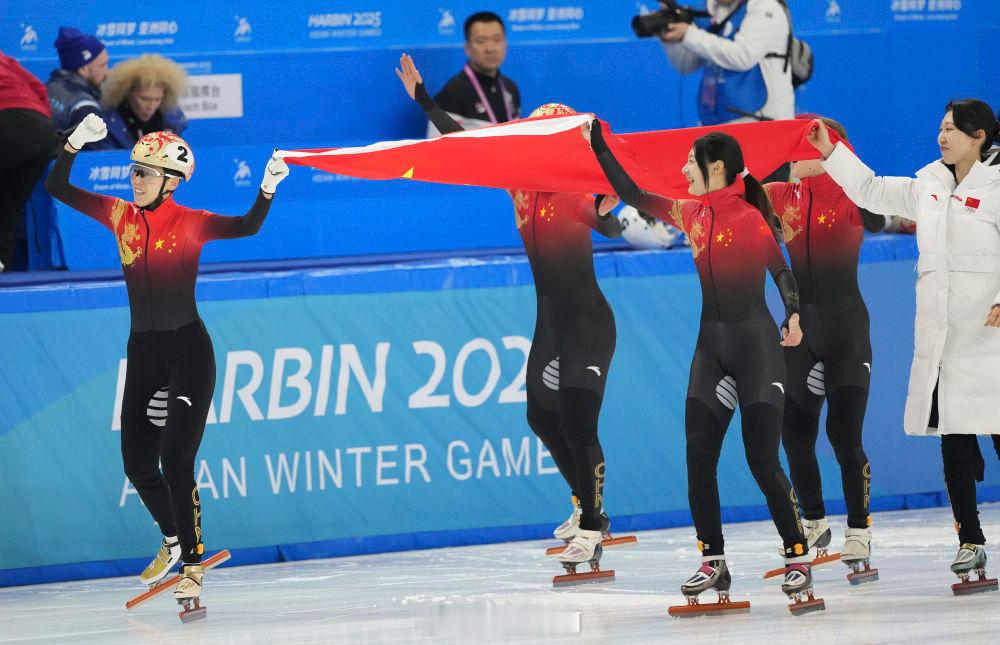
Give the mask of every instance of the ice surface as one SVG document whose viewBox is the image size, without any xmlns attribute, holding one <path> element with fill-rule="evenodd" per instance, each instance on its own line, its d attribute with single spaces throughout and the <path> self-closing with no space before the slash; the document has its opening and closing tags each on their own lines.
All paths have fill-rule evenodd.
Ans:
<svg viewBox="0 0 1000 645">
<path fill-rule="evenodd" d="M 816 592 L 826 600 L 826 611 L 793 618 L 776 580 L 763 581 L 762 572 L 780 565 L 777 534 L 769 521 L 728 525 L 727 546 L 734 579 L 732 599 L 752 601 L 749 615 L 676 619 L 666 616 L 667 605 L 684 603 L 677 587 L 699 566 L 692 528 L 639 532 L 639 545 L 606 550 L 602 565 L 617 571 L 615 582 L 553 590 L 550 578 L 563 572 L 556 561 L 543 555 L 550 542 L 524 542 L 222 569 L 207 573 L 204 600 L 209 609 L 206 620 L 185 625 L 178 620 L 175 602 L 166 593 L 132 610 L 124 610 L 124 601 L 142 590 L 136 578 L 123 578 L 0 589 L 0 642 L 33 643 L 323 643 L 477 643 L 481 642 L 556 643 L 749 643 L 753 644 L 982 643 L 1000 643 L 1000 592 L 954 597 L 949 587 L 956 579 L 947 568 L 958 547 L 948 508 L 876 514 L 873 559 L 882 579 L 875 583 L 854 587 L 846 579 L 847 568 L 837 562 L 815 570 Z M 1000 536 L 1000 505 L 982 505 L 982 518 L 987 538 Z M 844 517 L 832 517 L 835 550 L 842 542 Z M 1000 552 L 993 550 L 997 563 L 986 570 L 993 576 L 1000 574 Z"/>
</svg>

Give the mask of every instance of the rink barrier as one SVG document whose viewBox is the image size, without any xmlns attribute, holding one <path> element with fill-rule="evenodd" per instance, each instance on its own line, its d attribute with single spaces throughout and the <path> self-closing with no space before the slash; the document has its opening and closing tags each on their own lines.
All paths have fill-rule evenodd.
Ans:
<svg viewBox="0 0 1000 645">
<path fill-rule="evenodd" d="M 302 296 L 521 286 L 533 284 L 530 267 L 523 253 L 511 247 L 511 253 L 497 254 L 490 249 L 464 256 L 411 254 L 404 256 L 365 257 L 315 260 L 283 260 L 243 264 L 202 264 L 196 291 L 198 302 Z M 12 273 L 0 274 L 0 314 L 103 308 L 127 306 L 127 297 L 122 285 L 120 268 L 72 272 Z M 614 277 L 642 278 L 652 276 L 695 273 L 690 251 L 686 246 L 660 251 L 599 252 L 604 248 L 622 249 L 624 244 L 613 242 L 596 247 L 595 273 L 599 279 Z M 861 264 L 916 260 L 917 254 L 914 236 L 882 235 L 867 236 L 860 255 Z M 115 248 L 109 239 L 94 240 L 94 245 Z"/>
</svg>

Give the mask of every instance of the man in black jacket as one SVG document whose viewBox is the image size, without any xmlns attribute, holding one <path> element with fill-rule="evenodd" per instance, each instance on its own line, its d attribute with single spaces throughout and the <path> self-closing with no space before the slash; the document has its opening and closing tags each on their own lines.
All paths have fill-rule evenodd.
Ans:
<svg viewBox="0 0 1000 645">
<path fill-rule="evenodd" d="M 506 56 L 507 44 L 504 24 L 500 16 L 491 12 L 478 12 L 468 17 L 464 23 L 465 49 L 468 60 L 462 71 L 455 75 L 435 97 L 436 102 L 466 129 L 510 121 L 519 118 L 521 104 L 519 90 L 513 80 L 500 74 L 500 68 Z M 429 133 L 438 134 L 431 124 Z"/>
</svg>

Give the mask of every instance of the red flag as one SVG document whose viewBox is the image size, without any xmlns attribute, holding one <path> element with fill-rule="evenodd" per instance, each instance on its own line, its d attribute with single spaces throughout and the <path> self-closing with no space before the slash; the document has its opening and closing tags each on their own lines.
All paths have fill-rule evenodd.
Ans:
<svg viewBox="0 0 1000 645">
<path fill-rule="evenodd" d="M 371 179 L 405 178 L 429 182 L 548 192 L 611 193 L 611 188 L 579 128 L 594 118 L 590 113 L 535 118 L 449 134 L 429 140 L 408 140 L 377 143 L 365 147 L 277 152 L 289 163 L 317 168 L 332 173 Z M 811 121 L 787 120 L 635 133 L 621 135 L 605 134 L 609 146 L 638 185 L 650 191 L 673 197 L 687 197 L 687 183 L 681 171 L 694 140 L 712 131 L 731 133 L 740 143 L 748 170 L 761 179 L 789 160 L 818 158 L 820 153 L 807 142 L 806 135 L 814 127 Z"/>
<path fill-rule="evenodd" d="M 971 197 L 967 197 L 965 204 L 965 206 L 973 210 L 979 209 L 980 204 L 980 200 L 976 198 Z"/>
</svg>

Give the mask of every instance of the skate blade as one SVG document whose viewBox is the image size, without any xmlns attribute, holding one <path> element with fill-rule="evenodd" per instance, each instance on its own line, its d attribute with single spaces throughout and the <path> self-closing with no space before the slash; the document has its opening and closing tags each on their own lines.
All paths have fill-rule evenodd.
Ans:
<svg viewBox="0 0 1000 645">
<path fill-rule="evenodd" d="M 601 544 L 602 548 L 625 546 L 637 543 L 637 536 L 625 536 L 623 537 L 610 538 L 602 540 Z M 546 549 L 546 556 L 548 557 L 557 556 L 561 554 L 567 545 L 566 544 L 558 546 L 550 547 Z"/>
<path fill-rule="evenodd" d="M 668 615 L 679 618 L 688 617 L 695 617 L 705 615 L 713 615 L 717 616 L 726 615 L 745 614 L 750 612 L 750 601 L 731 601 L 722 603 L 700 603 L 674 606 L 668 607 Z"/>
<path fill-rule="evenodd" d="M 878 569 L 870 568 L 847 574 L 847 578 L 851 585 L 859 585 L 874 582 L 879 580 L 879 574 Z"/>
<path fill-rule="evenodd" d="M 597 571 L 590 571 L 582 573 L 561 575 L 553 577 L 553 587 L 563 587 L 594 583 L 611 582 L 615 579 L 615 570 Z"/>
<path fill-rule="evenodd" d="M 831 562 L 840 560 L 840 553 L 833 553 L 813 559 L 810 564 L 814 568 L 818 566 L 825 565 Z M 784 567 L 768 570 L 764 575 L 764 579 L 768 579 L 783 575 L 785 571 Z"/>
<path fill-rule="evenodd" d="M 998 579 L 980 579 L 975 581 L 963 582 L 953 584 L 952 587 L 953 594 L 957 596 L 968 595 L 998 590 Z"/>
<path fill-rule="evenodd" d="M 788 606 L 790 613 L 795 616 L 803 615 L 809 613 L 825 610 L 825 601 L 821 598 L 817 598 L 810 600 L 795 602 Z"/>
</svg>

